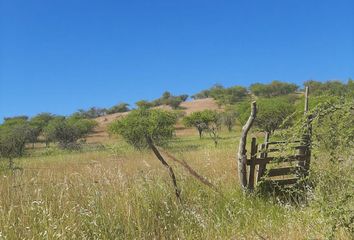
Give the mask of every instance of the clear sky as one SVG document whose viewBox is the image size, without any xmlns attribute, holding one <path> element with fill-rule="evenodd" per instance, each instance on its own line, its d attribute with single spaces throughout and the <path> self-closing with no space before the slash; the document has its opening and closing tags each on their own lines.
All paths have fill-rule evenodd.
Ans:
<svg viewBox="0 0 354 240">
<path fill-rule="evenodd" d="M 192 94 L 218 83 L 228 86 L 235 85 L 248 85 L 255 82 L 267 82 L 279 80 L 301 84 L 304 80 L 314 79 L 319 81 L 338 79 L 346 81 L 350 77 L 354 78 L 354 0 L 217 0 L 213 1 L 201 0 L 112 0 L 96 1 L 90 0 L 0 0 L 0 118 L 22 114 L 31 115 L 41 112 L 50 112 L 58 114 L 69 114 L 79 109 L 93 106 L 108 107 L 122 101 L 132 103 L 142 99 L 150 100 L 159 97 L 163 91 L 168 90 L 175 94 Z"/>
</svg>

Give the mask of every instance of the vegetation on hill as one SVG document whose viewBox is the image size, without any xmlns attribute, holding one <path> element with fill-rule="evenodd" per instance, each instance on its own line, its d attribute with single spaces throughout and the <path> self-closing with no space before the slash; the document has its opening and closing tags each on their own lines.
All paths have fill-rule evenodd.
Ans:
<svg viewBox="0 0 354 240">
<path fill-rule="evenodd" d="M 354 97 L 353 80 L 344 83 L 335 81 L 323 82 L 308 81 L 304 84 L 310 86 L 310 111 L 304 116 L 303 110 L 304 98 L 292 84 L 273 82 L 269 84 L 255 84 L 248 88 L 236 87 L 226 88 L 217 86 L 197 94 L 196 98 L 213 97 L 223 106 L 218 112 L 209 110 L 191 113 L 185 116 L 169 111 L 148 108 L 161 104 L 170 104 L 174 96 L 167 92 L 154 103 L 142 100 L 139 108 L 110 124 L 109 131 L 116 135 L 93 150 L 66 151 L 74 147 L 91 132 L 97 123 L 91 119 L 98 112 L 93 109 L 66 117 L 43 113 L 33 117 L 21 116 L 6 119 L 0 126 L 0 170 L 2 182 L 0 186 L 0 239 L 35 239 L 39 238 L 88 239 L 230 239 L 234 238 L 265 239 L 351 239 L 354 234 L 354 163 Z M 280 197 L 274 191 L 264 196 L 260 191 L 245 195 L 236 182 L 235 152 L 241 126 L 249 116 L 250 99 L 257 100 L 258 110 L 255 126 L 251 130 L 253 136 L 263 139 L 263 132 L 270 132 L 273 139 L 297 140 L 303 133 L 309 117 L 312 125 L 312 157 L 307 188 L 289 190 L 287 197 Z M 184 172 L 176 162 L 180 160 L 197 170 L 223 194 L 217 194 Z M 32 142 L 52 143 L 46 147 L 32 149 Z M 181 123 L 197 129 L 198 133 L 183 129 Z M 115 111 L 128 110 L 125 104 L 116 106 Z M 300 200 L 292 196 L 294 192 L 303 196 Z M 209 137 L 199 138 L 203 133 L 209 133 Z M 176 190 L 171 191 L 170 179 Z M 167 152 L 176 156 L 174 161 Z M 22 170 L 17 170 L 13 165 L 20 166 Z"/>
</svg>

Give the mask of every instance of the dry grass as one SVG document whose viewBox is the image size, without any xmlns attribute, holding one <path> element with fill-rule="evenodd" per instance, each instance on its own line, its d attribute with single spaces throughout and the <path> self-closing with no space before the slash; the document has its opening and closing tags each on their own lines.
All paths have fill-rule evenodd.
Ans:
<svg viewBox="0 0 354 240">
<path fill-rule="evenodd" d="M 176 139 L 167 149 L 178 158 L 186 160 L 189 164 L 219 188 L 224 193 L 223 198 L 188 175 L 181 167 L 172 164 L 176 170 L 179 184 L 182 190 L 182 205 L 176 201 L 168 175 L 165 170 L 150 152 L 140 152 L 131 148 L 119 139 L 111 139 L 116 143 L 107 145 L 105 150 L 98 151 L 65 153 L 25 158 L 16 161 L 24 170 L 15 172 L 1 171 L 0 200 L 0 239 L 325 239 L 323 223 L 317 213 L 306 207 L 276 204 L 271 201 L 252 196 L 245 196 L 238 187 L 236 169 L 235 156 L 237 141 L 235 134 L 223 133 L 219 148 L 215 148 L 211 140 L 206 138 L 201 140 L 194 134 Z M 338 238 L 346 239 L 346 232 L 338 234 Z"/>
</svg>

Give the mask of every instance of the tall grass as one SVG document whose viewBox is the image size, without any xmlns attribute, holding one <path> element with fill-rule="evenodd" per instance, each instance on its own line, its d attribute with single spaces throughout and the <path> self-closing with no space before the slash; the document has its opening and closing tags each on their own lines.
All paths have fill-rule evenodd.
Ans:
<svg viewBox="0 0 354 240">
<path fill-rule="evenodd" d="M 327 233 L 332 231 L 332 225 L 318 209 L 312 205 L 296 206 L 277 202 L 273 200 L 244 194 L 238 186 L 237 180 L 235 157 L 237 138 L 232 134 L 223 133 L 223 138 L 216 149 L 210 139 L 199 140 L 196 136 L 188 136 L 174 140 L 168 148 L 171 153 L 185 160 L 200 173 L 219 187 L 223 197 L 202 185 L 178 166 L 174 166 L 182 193 L 182 205 L 176 200 L 167 174 L 150 152 L 137 152 L 118 139 L 116 145 L 108 145 L 104 150 L 73 153 L 64 152 L 38 155 L 17 160 L 16 164 L 24 169 L 12 172 L 2 170 L 0 189 L 0 239 L 327 239 Z M 334 235 L 339 239 L 350 239 L 350 232 L 339 228 Z"/>
</svg>

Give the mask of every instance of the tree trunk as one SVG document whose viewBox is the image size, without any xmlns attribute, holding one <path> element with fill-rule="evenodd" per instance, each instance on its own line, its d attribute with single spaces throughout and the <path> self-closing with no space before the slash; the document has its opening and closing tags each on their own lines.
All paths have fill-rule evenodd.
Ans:
<svg viewBox="0 0 354 240">
<path fill-rule="evenodd" d="M 246 147 L 247 135 L 256 117 L 256 104 L 255 100 L 252 104 L 251 113 L 245 125 L 243 126 L 239 144 L 238 155 L 238 166 L 239 178 L 242 189 L 246 189 L 247 185 L 247 169 L 246 160 L 247 162 Z"/>
<path fill-rule="evenodd" d="M 9 169 L 12 170 L 14 169 L 14 163 L 12 158 L 9 158 Z"/>
<path fill-rule="evenodd" d="M 198 128 L 199 137 L 201 140 L 202 136 L 202 129 L 200 129 Z"/>
<path fill-rule="evenodd" d="M 167 169 L 171 178 L 172 182 L 174 186 L 175 192 L 175 194 L 178 200 L 181 202 L 180 193 L 180 191 L 177 185 L 177 183 L 175 175 L 173 170 L 171 166 L 165 161 L 163 157 L 155 146 L 151 138 L 150 137 L 146 137 L 149 147 L 151 148 L 155 155 L 158 159 Z"/>
</svg>

